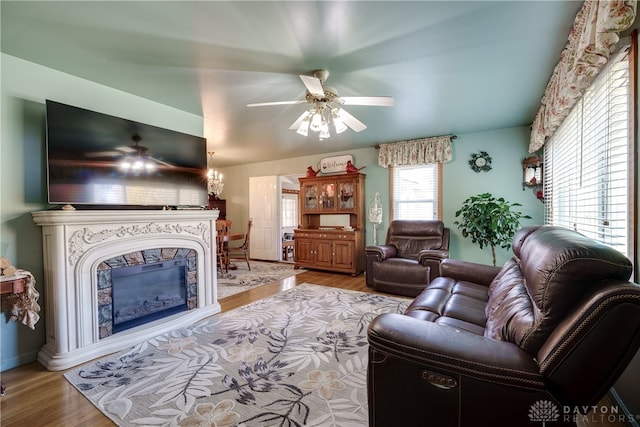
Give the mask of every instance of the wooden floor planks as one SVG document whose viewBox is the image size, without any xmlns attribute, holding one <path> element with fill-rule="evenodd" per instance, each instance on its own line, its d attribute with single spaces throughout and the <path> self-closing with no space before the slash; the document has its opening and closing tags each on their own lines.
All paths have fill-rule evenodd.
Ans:
<svg viewBox="0 0 640 427">
<path fill-rule="evenodd" d="M 69 383 L 63 377 L 64 371 L 50 372 L 36 361 L 2 373 L 2 381 L 6 383 L 7 388 L 6 395 L 1 398 L 0 415 L 0 426 L 5 427 L 21 426 L 90 427 L 114 426 L 115 425 L 86 399 Z M 309 283 L 358 291 L 373 292 L 365 286 L 365 275 L 354 277 L 347 275 L 313 271 L 309 271 L 220 300 L 223 312 L 251 303 L 303 283 Z M 623 427 L 625 424 L 606 424 L 601 422 L 596 425 L 602 427 Z M 589 426 L 589 423 L 580 423 L 580 426 Z"/>
</svg>

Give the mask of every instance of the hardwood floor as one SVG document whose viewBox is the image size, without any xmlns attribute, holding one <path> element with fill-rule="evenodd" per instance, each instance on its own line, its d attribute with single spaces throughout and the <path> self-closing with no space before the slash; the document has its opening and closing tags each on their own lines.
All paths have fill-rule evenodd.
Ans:
<svg viewBox="0 0 640 427">
<path fill-rule="evenodd" d="M 65 371 L 49 372 L 37 361 L 2 373 L 2 380 L 7 386 L 6 394 L 1 398 L 0 415 L 0 423 L 1 427 L 19 426 L 92 427 L 113 426 L 114 424 L 77 391 L 63 376 Z M 348 275 L 311 271 L 307 271 L 291 277 L 222 299 L 220 302 L 223 312 L 242 306 L 304 283 L 309 283 L 346 289 L 376 293 L 365 287 L 365 275 L 354 277 Z M 601 422 L 596 426 L 603 427 L 622 427 L 626 424 L 605 424 Z M 586 422 L 578 424 L 582 426 L 597 425 Z"/>
<path fill-rule="evenodd" d="M 7 385 L 6 394 L 1 398 L 0 415 L 0 423 L 1 427 L 18 426 L 92 427 L 111 426 L 115 425 L 63 378 L 64 371 L 50 372 L 37 362 L 33 362 L 1 373 L 2 381 Z M 364 275 L 354 277 L 347 275 L 308 271 L 291 277 L 222 299 L 220 303 L 223 312 L 242 306 L 306 282 L 320 285 L 331 286 L 360 291 L 367 291 Z"/>
</svg>

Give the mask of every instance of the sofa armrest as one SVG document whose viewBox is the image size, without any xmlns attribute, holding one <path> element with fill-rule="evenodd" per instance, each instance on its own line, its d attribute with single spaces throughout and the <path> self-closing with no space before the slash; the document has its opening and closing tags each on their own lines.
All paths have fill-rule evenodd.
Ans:
<svg viewBox="0 0 640 427">
<path fill-rule="evenodd" d="M 370 347 L 375 350 L 419 365 L 427 369 L 445 370 L 450 373 L 500 384 L 538 390 L 544 389 L 544 381 L 537 364 L 531 356 L 513 343 L 486 338 L 482 336 L 458 330 L 454 328 L 396 313 L 388 313 L 376 317 L 368 327 L 368 336 Z"/>
<path fill-rule="evenodd" d="M 377 246 L 367 246 L 365 250 L 367 255 L 376 255 L 379 257 L 379 261 L 389 258 L 397 257 L 397 250 L 394 246 L 388 245 L 379 245 Z"/>
<path fill-rule="evenodd" d="M 465 281 L 487 286 L 488 287 L 501 269 L 501 267 L 493 266 L 448 258 L 443 260 L 440 266 L 442 277 L 450 277 L 461 281 Z"/>
</svg>

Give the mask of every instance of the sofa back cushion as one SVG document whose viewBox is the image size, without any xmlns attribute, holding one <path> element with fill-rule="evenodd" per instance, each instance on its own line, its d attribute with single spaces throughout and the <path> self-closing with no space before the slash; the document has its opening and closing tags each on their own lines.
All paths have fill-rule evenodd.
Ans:
<svg viewBox="0 0 640 427">
<path fill-rule="evenodd" d="M 533 305 L 526 289 L 518 260 L 514 258 L 507 261 L 490 285 L 488 290 L 489 296 L 485 311 L 487 320 L 483 336 L 494 339 L 511 342 L 520 345 L 533 326 L 535 319 L 533 312 Z"/>
<path fill-rule="evenodd" d="M 530 354 L 535 355 L 539 349 L 559 323 L 565 318 L 572 308 L 590 292 L 594 292 L 598 287 L 611 280 L 628 280 L 632 272 L 631 262 L 620 252 L 567 228 L 552 226 L 534 226 L 522 228 L 513 238 L 513 252 L 519 262 L 522 278 L 522 286 L 531 302 L 530 312 L 533 317 L 531 327 L 523 333 L 517 344 Z M 524 331 L 508 331 L 512 335 L 520 334 Z M 524 295 L 523 291 L 517 290 L 517 295 Z"/>
<path fill-rule="evenodd" d="M 387 234 L 387 245 L 391 245 L 395 247 L 397 251 L 397 256 L 402 258 L 417 259 L 420 251 L 426 249 L 438 249 L 443 245 L 444 225 L 441 221 L 427 220 L 396 220 L 391 222 Z"/>
</svg>

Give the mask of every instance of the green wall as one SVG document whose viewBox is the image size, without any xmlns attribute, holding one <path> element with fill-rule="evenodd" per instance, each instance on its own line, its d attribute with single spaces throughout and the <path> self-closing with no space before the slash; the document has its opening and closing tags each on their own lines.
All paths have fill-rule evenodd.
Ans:
<svg viewBox="0 0 640 427">
<path fill-rule="evenodd" d="M 50 99 L 71 105 L 200 136 L 203 131 L 203 118 L 142 98 L 25 61 L 3 53 L 0 58 L 1 84 L 0 182 L 0 254 L 9 258 L 16 267 L 30 271 L 34 274 L 40 294 L 39 305 L 44 308 L 42 240 L 41 231 L 31 219 L 31 212 L 48 208 L 46 191 L 45 136 L 45 100 Z M 35 331 L 10 321 L 3 315 L 0 324 L 0 371 L 35 360 L 38 352 L 45 341 L 44 309 Z"/>
<path fill-rule="evenodd" d="M 462 237 L 453 223 L 456 219 L 455 213 L 467 197 L 487 191 L 512 202 L 517 202 L 523 205 L 519 210 L 533 218 L 523 221 L 522 225 L 543 223 L 543 205 L 529 188 L 523 192 L 521 160 L 528 156 L 527 150 L 529 137 L 529 127 L 517 127 L 508 129 L 461 135 L 453 141 L 453 159 L 443 167 L 443 220 L 451 229 L 451 257 L 488 264 L 492 262 L 490 249 L 481 250 L 466 239 Z M 249 164 L 224 168 L 225 188 L 222 197 L 227 200 L 227 217 L 233 221 L 232 228 L 237 225 L 239 233 L 248 220 L 249 198 L 249 177 L 273 175 L 304 175 L 308 166 L 316 166 L 322 158 L 345 154 L 351 154 L 357 167 L 367 166 L 362 171 L 366 176 L 365 199 L 368 203 L 378 191 L 384 206 L 383 224 L 378 233 L 378 242 L 384 242 L 389 218 L 388 212 L 389 202 L 388 170 L 377 165 L 378 149 L 368 148 L 334 152 L 320 155 Z M 476 173 L 468 166 L 469 155 L 480 150 L 488 152 L 492 158 L 492 171 Z M 497 249 L 497 264 L 502 265 L 511 255 L 509 250 Z M 372 225 L 367 224 L 367 244 L 373 244 Z"/>
<path fill-rule="evenodd" d="M 203 118 L 188 113 L 7 55 L 0 54 L 1 89 L 0 110 L 1 126 L 0 139 L 0 254 L 8 257 L 15 265 L 34 273 L 41 296 L 40 305 L 44 307 L 41 233 L 31 219 L 30 212 L 49 208 L 46 202 L 44 100 L 48 99 L 192 134 L 202 135 Z M 527 156 L 529 132 L 528 126 L 459 135 L 453 143 L 453 159 L 444 166 L 443 220 L 452 230 L 451 257 L 484 263 L 492 262 L 489 250 L 482 251 L 460 236 L 453 224 L 455 213 L 464 199 L 472 195 L 489 191 L 495 195 L 523 205 L 521 211 L 533 217 L 522 224 L 543 223 L 543 205 L 530 190 L 522 191 L 520 161 Z M 385 206 L 384 220 L 388 222 L 388 170 L 377 166 L 377 149 L 366 148 L 270 162 L 265 162 L 225 168 L 225 188 L 223 196 L 228 202 L 228 214 L 239 228 L 248 221 L 248 179 L 252 176 L 304 174 L 307 166 L 316 166 L 321 158 L 343 154 L 353 154 L 356 166 L 366 166 L 366 202 L 378 191 Z M 35 360 L 40 347 L 44 344 L 44 320 L 40 321 L 35 331 L 8 321 L 4 318 L 0 325 L 0 370 L 4 370 Z M 640 358 L 639 354 L 615 386 L 634 413 L 640 413 L 640 403 L 636 397 Z M 470 154 L 481 150 L 487 151 L 493 159 L 491 172 L 476 174 L 467 164 Z M 510 255 L 508 251 L 499 250 L 497 262 L 500 266 Z M 367 243 L 372 244 L 371 226 L 367 225 Z M 378 234 L 379 242 L 385 238 L 386 226 Z"/>
<path fill-rule="evenodd" d="M 492 193 L 495 197 L 503 197 L 506 201 L 519 203 L 523 206 L 516 209 L 530 216 L 532 219 L 523 219 L 520 225 L 540 224 L 544 222 L 544 206 L 531 189 L 522 190 L 522 159 L 528 157 L 529 127 L 517 127 L 506 129 L 461 135 L 454 141 L 453 160 L 445 164 L 443 176 L 443 220 L 452 230 L 450 254 L 452 258 L 467 260 L 487 264 L 492 264 L 491 249 L 485 247 L 482 251 L 468 239 L 463 238 L 454 224 L 456 211 L 461 207 L 464 200 L 468 197 L 486 192 Z M 475 173 L 468 164 L 471 154 L 480 151 L 486 151 L 492 159 L 491 171 Z M 496 264 L 501 265 L 512 256 L 511 251 L 496 247 Z"/>
</svg>

